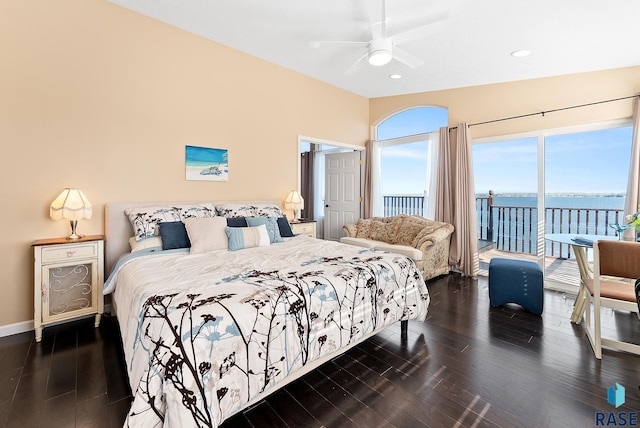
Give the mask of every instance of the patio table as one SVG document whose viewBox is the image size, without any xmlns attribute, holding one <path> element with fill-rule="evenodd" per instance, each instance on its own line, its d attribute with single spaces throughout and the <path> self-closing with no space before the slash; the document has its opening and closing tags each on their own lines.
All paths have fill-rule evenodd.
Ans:
<svg viewBox="0 0 640 428">
<path fill-rule="evenodd" d="M 577 324 L 581 323 L 587 300 L 587 295 L 588 291 L 585 286 L 584 279 L 592 279 L 592 271 L 588 264 L 587 249 L 592 248 L 595 241 L 602 240 L 618 240 L 618 237 L 609 235 L 573 234 L 565 234 L 553 233 L 551 234 L 545 234 L 545 239 L 563 244 L 571 245 L 574 251 L 580 274 L 580 283 L 571 317 L 571 322 Z"/>
</svg>

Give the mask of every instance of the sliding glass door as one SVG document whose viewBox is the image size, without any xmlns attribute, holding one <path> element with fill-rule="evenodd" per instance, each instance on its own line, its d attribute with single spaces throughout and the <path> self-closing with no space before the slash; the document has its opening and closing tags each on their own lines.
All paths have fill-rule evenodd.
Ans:
<svg viewBox="0 0 640 428">
<path fill-rule="evenodd" d="M 585 235 L 615 235 L 614 223 L 624 223 L 623 208 L 628 176 L 631 147 L 632 127 L 627 120 L 574 128 L 543 131 L 525 135 L 480 139 L 474 142 L 472 150 L 479 230 L 480 274 L 485 274 L 491 257 L 518 257 L 536 261 L 545 269 L 545 285 L 570 291 L 579 284 L 578 266 L 571 245 L 544 238 L 550 234 Z"/>
<path fill-rule="evenodd" d="M 480 275 L 487 274 L 488 264 L 492 257 L 524 258 L 536 261 L 538 236 L 538 195 L 539 181 L 538 158 L 538 137 L 525 137 L 495 141 L 491 140 L 473 145 L 472 150 L 478 226 Z"/>
<path fill-rule="evenodd" d="M 551 133 L 544 137 L 544 173 L 546 233 L 553 235 L 563 234 L 571 237 L 616 236 L 616 231 L 613 225 L 625 222 L 623 211 L 630 163 L 632 127 L 620 123 L 607 126 L 588 127 L 584 130 Z M 556 288 L 575 287 L 579 286 L 579 278 L 576 274 L 576 258 L 573 247 L 559 240 L 548 239 L 545 246 L 546 266 L 545 274 L 548 284 Z M 591 262 L 592 254 L 591 249 L 586 249 L 587 260 Z"/>
</svg>

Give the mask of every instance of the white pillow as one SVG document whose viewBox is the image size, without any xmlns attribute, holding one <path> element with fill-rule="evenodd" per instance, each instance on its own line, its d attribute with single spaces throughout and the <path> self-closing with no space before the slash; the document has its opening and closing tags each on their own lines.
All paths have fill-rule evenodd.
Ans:
<svg viewBox="0 0 640 428">
<path fill-rule="evenodd" d="M 136 241 L 136 237 L 129 237 L 129 243 L 131 248 L 131 252 L 137 251 L 150 248 L 159 247 L 162 249 L 162 241 L 159 236 L 155 236 L 144 239 L 140 241 Z"/>
<path fill-rule="evenodd" d="M 187 218 L 196 217 L 200 218 L 205 217 L 211 217 L 215 216 L 215 206 L 211 203 L 182 204 L 173 204 L 137 207 L 124 210 L 132 226 L 136 240 L 140 241 L 148 237 L 158 235 L 158 223 L 165 222 L 183 221 Z"/>
<path fill-rule="evenodd" d="M 211 217 L 207 218 L 186 218 L 184 222 L 191 245 L 190 254 L 201 253 L 228 248 L 228 239 L 225 231 L 226 225 L 226 218 L 222 217 Z"/>
</svg>

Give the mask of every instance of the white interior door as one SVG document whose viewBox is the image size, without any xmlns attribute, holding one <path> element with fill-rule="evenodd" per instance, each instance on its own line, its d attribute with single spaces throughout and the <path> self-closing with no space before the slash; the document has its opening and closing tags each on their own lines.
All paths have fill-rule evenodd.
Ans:
<svg viewBox="0 0 640 428">
<path fill-rule="evenodd" d="M 360 160 L 361 152 L 355 151 L 325 155 L 325 187 L 324 230 L 324 239 L 337 241 L 344 235 L 342 231 L 343 225 L 356 222 L 360 217 L 361 197 L 360 193 L 361 169 Z"/>
</svg>

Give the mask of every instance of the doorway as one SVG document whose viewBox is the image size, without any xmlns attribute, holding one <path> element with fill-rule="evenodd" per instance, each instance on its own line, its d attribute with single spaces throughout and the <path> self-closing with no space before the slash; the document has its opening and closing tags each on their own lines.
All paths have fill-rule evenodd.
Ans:
<svg viewBox="0 0 640 428">
<path fill-rule="evenodd" d="M 329 235 L 325 230 L 325 156 L 330 154 L 345 153 L 357 153 L 359 159 L 364 147 L 355 145 L 298 135 L 298 187 L 305 201 L 305 209 L 302 217 L 316 221 L 316 236 L 321 239 L 327 239 Z M 334 221 L 330 227 L 335 229 L 331 234 L 337 241 L 342 235 L 342 227 L 343 223 Z M 359 199 L 362 191 L 361 185 L 363 169 L 359 166 L 357 190 Z M 358 208 L 356 220 L 361 217 L 361 212 Z M 346 214 L 340 217 L 350 217 Z M 331 215 L 337 216 L 337 212 Z M 306 203 L 309 199 L 311 204 Z"/>
</svg>

